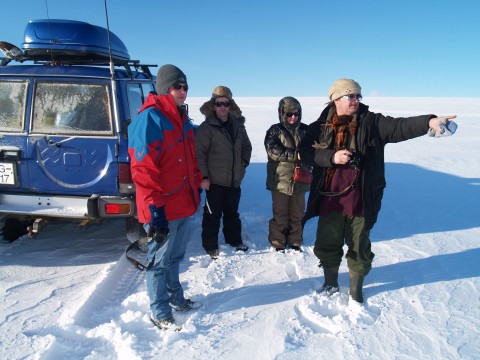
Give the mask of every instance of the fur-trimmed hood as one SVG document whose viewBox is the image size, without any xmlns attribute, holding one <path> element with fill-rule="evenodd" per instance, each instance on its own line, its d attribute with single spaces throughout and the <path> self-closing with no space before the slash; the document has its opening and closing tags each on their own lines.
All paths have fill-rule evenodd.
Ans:
<svg viewBox="0 0 480 360">
<path fill-rule="evenodd" d="M 302 117 L 302 108 L 300 102 L 295 98 L 290 96 L 286 96 L 279 101 L 278 112 L 279 119 L 282 124 L 286 127 L 292 129 L 296 128 L 300 124 Z M 288 119 L 286 114 L 290 112 L 298 112 L 299 115 L 296 122 L 293 124 L 288 124 Z"/>
<path fill-rule="evenodd" d="M 229 99 L 230 105 L 229 113 L 244 123 L 245 119 L 242 115 L 242 112 L 236 103 L 233 99 L 231 90 L 225 86 L 217 86 L 212 92 L 210 100 L 204 103 L 200 108 L 200 112 L 208 118 L 215 117 L 215 102 L 217 98 L 221 97 L 225 97 Z"/>
</svg>

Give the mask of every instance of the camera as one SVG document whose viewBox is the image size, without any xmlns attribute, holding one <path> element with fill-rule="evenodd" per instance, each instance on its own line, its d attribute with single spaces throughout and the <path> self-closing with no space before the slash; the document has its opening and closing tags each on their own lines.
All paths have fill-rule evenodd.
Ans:
<svg viewBox="0 0 480 360">
<path fill-rule="evenodd" d="M 355 169 L 355 170 L 359 168 L 361 161 L 361 156 L 358 152 L 352 151 L 351 150 L 352 154 L 348 163 L 348 165 L 351 169 Z"/>
</svg>

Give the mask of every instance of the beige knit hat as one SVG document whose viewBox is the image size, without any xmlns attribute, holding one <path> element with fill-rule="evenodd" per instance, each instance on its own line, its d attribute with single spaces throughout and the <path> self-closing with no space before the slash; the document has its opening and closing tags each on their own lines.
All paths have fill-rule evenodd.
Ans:
<svg viewBox="0 0 480 360">
<path fill-rule="evenodd" d="M 200 112 L 207 117 L 209 117 L 213 115 L 215 111 L 215 99 L 221 97 L 225 97 L 229 99 L 230 105 L 229 109 L 231 114 L 238 118 L 242 117 L 242 112 L 238 106 L 233 99 L 233 96 L 231 91 L 228 87 L 224 86 L 216 86 L 212 92 L 211 99 L 203 104 L 200 108 Z"/>
<path fill-rule="evenodd" d="M 343 79 L 337 79 L 333 84 L 330 89 L 328 93 L 330 100 L 335 100 L 345 95 L 354 94 L 361 94 L 361 88 L 359 84 L 355 81 L 350 79 L 341 78 Z"/>
</svg>

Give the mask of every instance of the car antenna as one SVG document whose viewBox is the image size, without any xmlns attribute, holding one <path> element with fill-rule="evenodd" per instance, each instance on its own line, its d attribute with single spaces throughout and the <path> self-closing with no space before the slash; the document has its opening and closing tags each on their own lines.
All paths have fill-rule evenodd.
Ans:
<svg viewBox="0 0 480 360">
<path fill-rule="evenodd" d="M 107 0 L 104 0 L 105 11 L 107 30 L 107 34 L 109 54 L 109 61 L 111 78 L 112 90 L 113 94 L 112 98 L 113 102 L 114 117 L 117 128 L 120 128 L 119 117 L 117 107 L 117 96 L 115 76 L 115 72 L 112 54 L 110 35 L 109 21 L 108 14 L 107 4 Z"/>
<path fill-rule="evenodd" d="M 105 12 L 106 18 L 108 46 L 109 51 L 110 71 L 113 79 L 114 75 L 114 66 L 112 56 L 111 42 L 110 35 L 109 20 L 108 15 L 107 2 L 108 1 L 104 0 Z"/>
<path fill-rule="evenodd" d="M 48 5 L 48 0 L 45 0 L 46 13 L 47 17 L 48 31 L 50 39 L 49 44 L 50 42 L 50 52 L 52 64 L 54 64 L 54 58 L 52 45 L 53 45 L 54 40 L 52 37 L 50 25 L 50 21 Z"/>
</svg>

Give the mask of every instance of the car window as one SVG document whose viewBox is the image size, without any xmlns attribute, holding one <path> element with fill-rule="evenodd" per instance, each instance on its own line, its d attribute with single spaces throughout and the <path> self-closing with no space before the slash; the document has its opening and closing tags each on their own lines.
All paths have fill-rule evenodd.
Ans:
<svg viewBox="0 0 480 360">
<path fill-rule="evenodd" d="M 24 127 L 25 111 L 28 82 L 24 81 L 0 81 L 0 131 L 11 132 L 23 131 Z"/>
<path fill-rule="evenodd" d="M 112 134 L 112 124 L 111 113 L 108 89 L 106 84 L 37 82 L 35 90 L 33 109 L 33 118 L 32 133 L 91 135 L 91 134 L 102 135 Z"/>
<path fill-rule="evenodd" d="M 133 83 L 128 85 L 128 97 L 130 112 L 130 119 L 134 119 L 137 115 L 147 96 L 149 92 L 154 90 L 152 84 Z"/>
</svg>

